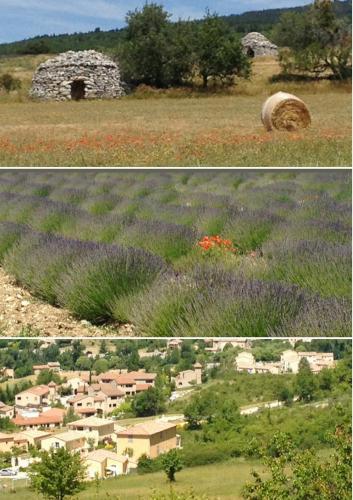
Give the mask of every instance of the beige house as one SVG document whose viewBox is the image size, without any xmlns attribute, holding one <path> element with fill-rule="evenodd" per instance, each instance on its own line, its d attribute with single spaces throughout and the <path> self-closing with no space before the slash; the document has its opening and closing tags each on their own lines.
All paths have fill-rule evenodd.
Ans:
<svg viewBox="0 0 353 500">
<path fill-rule="evenodd" d="M 144 454 L 151 458 L 156 458 L 161 454 L 175 448 L 180 447 L 180 440 L 176 433 L 176 424 L 167 422 L 153 421 L 136 425 L 123 431 L 117 432 L 117 453 L 120 455 L 126 455 L 136 464 L 139 458 Z"/>
<path fill-rule="evenodd" d="M 22 448 L 24 451 L 28 451 L 28 439 L 19 433 L 0 433 L 0 452 L 4 453 L 5 452 L 11 452 L 14 447 L 18 448 Z"/>
<path fill-rule="evenodd" d="M 28 429 L 30 430 L 25 430 L 17 434 L 20 436 L 24 436 L 22 437 L 27 440 L 28 444 L 33 446 L 37 448 L 41 448 L 41 443 L 43 439 L 51 435 L 51 433 L 47 431 L 43 431 L 32 429 Z"/>
<path fill-rule="evenodd" d="M 0 418 L 13 418 L 14 416 L 14 407 L 12 406 L 7 405 L 0 401 Z"/>
<path fill-rule="evenodd" d="M 236 370 L 240 372 L 241 372 L 255 373 L 255 358 L 251 352 L 243 351 L 236 356 L 235 362 Z"/>
<path fill-rule="evenodd" d="M 10 368 L 4 367 L 2 368 L 0 368 L 0 378 L 4 377 L 5 378 L 10 379 L 8 378 L 14 379 L 15 377 L 14 369 Z"/>
<path fill-rule="evenodd" d="M 114 421 L 102 418 L 92 416 L 87 418 L 81 419 L 67 424 L 67 427 L 72 430 L 84 432 L 87 439 L 89 438 L 93 438 L 96 445 L 100 442 L 110 438 L 115 437 L 114 430 Z"/>
<path fill-rule="evenodd" d="M 299 364 L 302 358 L 306 358 L 308 362 L 313 373 L 317 373 L 326 368 L 332 368 L 335 366 L 334 353 L 325 353 L 304 351 L 300 352 L 292 350 L 287 350 L 282 353 L 281 358 L 281 368 L 283 372 L 287 372 L 298 373 L 299 368 Z"/>
<path fill-rule="evenodd" d="M 194 370 L 186 370 L 179 373 L 174 379 L 176 388 L 187 388 L 193 385 L 198 385 L 202 384 L 202 366 L 199 362 L 194 365 Z"/>
<path fill-rule="evenodd" d="M 111 451 L 103 449 L 95 450 L 83 457 L 84 462 L 87 467 L 87 479 L 93 479 L 97 478 L 102 479 L 108 477 L 127 474 L 128 470 L 128 458 L 117 454 Z"/>
<path fill-rule="evenodd" d="M 15 403 L 16 407 L 21 408 L 40 408 L 46 406 L 55 401 L 58 396 L 55 383 L 53 381 L 48 385 L 40 385 L 32 387 L 26 390 L 19 393 L 15 396 Z"/>
<path fill-rule="evenodd" d="M 218 338 L 212 338 L 210 339 L 206 338 L 205 343 L 209 346 L 205 350 L 209 352 L 219 352 L 224 350 L 228 346 L 232 347 L 236 347 L 242 349 L 248 349 L 251 345 L 251 341 L 248 339 L 240 339 Z"/>
<path fill-rule="evenodd" d="M 77 452 L 83 452 L 87 448 L 85 435 L 81 432 L 77 431 L 69 431 L 49 436 L 41 440 L 41 446 L 42 450 L 49 451 L 52 449 L 64 448 L 68 451 Z"/>
<path fill-rule="evenodd" d="M 95 411 L 95 406 L 94 395 L 91 395 L 82 394 L 71 397 L 67 401 L 68 405 L 72 408 L 73 408 L 74 412 L 78 414 L 83 413 L 81 414 L 85 413 L 85 411 L 81 411 L 87 409 L 91 409 L 86 413 L 90 413 L 95 414 L 96 410 Z"/>
<path fill-rule="evenodd" d="M 255 369 L 256 373 L 280 374 L 281 372 L 281 366 L 280 362 L 256 362 L 255 365 Z"/>
</svg>

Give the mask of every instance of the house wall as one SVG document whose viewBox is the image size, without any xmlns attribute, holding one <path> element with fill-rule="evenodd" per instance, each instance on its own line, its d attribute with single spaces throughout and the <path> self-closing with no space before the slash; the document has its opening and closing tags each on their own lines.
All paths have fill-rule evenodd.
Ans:
<svg viewBox="0 0 353 500">
<path fill-rule="evenodd" d="M 150 441 L 149 437 L 143 436 L 131 436 L 131 439 L 129 436 L 119 437 L 118 435 L 117 444 L 117 455 L 125 455 L 128 448 L 134 452 L 129 457 L 136 461 L 144 454 L 150 457 Z"/>
<path fill-rule="evenodd" d="M 86 474 L 88 479 L 94 479 L 97 475 L 99 479 L 105 478 L 104 477 L 105 462 L 99 462 L 88 459 L 83 460 L 87 466 Z"/>
<path fill-rule="evenodd" d="M 172 428 L 161 432 L 152 436 L 150 440 L 150 458 L 156 458 L 162 453 L 168 452 L 170 450 L 176 448 L 177 444 L 176 432 L 176 428 Z"/>
</svg>

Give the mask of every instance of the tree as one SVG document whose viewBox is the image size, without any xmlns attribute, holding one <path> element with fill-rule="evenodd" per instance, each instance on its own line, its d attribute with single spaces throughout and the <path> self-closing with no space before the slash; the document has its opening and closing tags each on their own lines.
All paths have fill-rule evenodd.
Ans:
<svg viewBox="0 0 353 500">
<path fill-rule="evenodd" d="M 135 84 L 145 84 L 161 88 L 176 84 L 180 84 L 191 75 L 193 64 L 193 57 L 190 40 L 192 32 L 190 23 L 184 22 L 170 23 L 171 14 L 164 10 L 163 6 L 155 3 L 146 3 L 142 9 L 128 12 L 126 19 L 127 25 L 125 42 L 122 47 L 119 57 L 121 64 L 124 79 Z"/>
<path fill-rule="evenodd" d="M 109 364 L 107 360 L 102 358 L 95 361 L 92 367 L 93 370 L 99 375 L 99 374 L 107 372 L 109 368 Z"/>
<path fill-rule="evenodd" d="M 4 89 L 7 93 L 10 93 L 11 91 L 20 89 L 22 85 L 20 80 L 14 77 L 10 74 L 6 73 L 0 76 L 0 87 Z"/>
<path fill-rule="evenodd" d="M 278 389 L 278 400 L 284 402 L 286 406 L 290 406 L 293 402 L 293 399 L 294 395 L 292 390 L 286 384 L 282 384 Z"/>
<path fill-rule="evenodd" d="M 310 368 L 309 363 L 307 359 L 303 357 L 300 361 L 299 365 L 299 369 L 298 373 L 296 377 L 296 385 L 298 396 L 301 401 L 307 402 L 313 399 L 316 387 L 314 376 Z"/>
<path fill-rule="evenodd" d="M 277 433 L 268 447 L 264 452 L 264 460 L 268 470 L 264 479 L 258 472 L 252 472 L 255 482 L 247 483 L 243 490 L 243 497 L 248 500 L 282 500 L 287 497 L 296 500 L 315 500 L 319 498 L 325 500 L 347 500 L 351 498 L 351 487 L 352 481 L 351 470 L 352 466 L 351 451 L 351 428 L 337 428 L 334 436 L 335 450 L 332 456 L 325 462 L 312 450 L 303 451 L 295 448 L 290 436 L 282 433 Z"/>
<path fill-rule="evenodd" d="M 75 414 L 74 409 L 73 407 L 69 407 L 69 408 L 64 418 L 64 425 L 66 425 L 71 422 L 78 420 L 80 418 L 79 416 Z"/>
<path fill-rule="evenodd" d="M 86 356 L 81 356 L 77 359 L 76 364 L 76 368 L 79 370 L 90 370 L 92 365 L 91 359 Z"/>
<path fill-rule="evenodd" d="M 307 73 L 317 76 L 324 74 L 328 71 L 337 79 L 343 79 L 351 76 L 351 43 L 350 26 L 335 15 L 333 2 L 329 0 L 316 0 L 308 11 L 300 13 L 284 13 L 274 31 L 274 38 L 277 43 L 287 48 L 280 53 L 280 62 L 284 73 L 296 72 Z"/>
<path fill-rule="evenodd" d="M 181 470 L 182 470 L 183 466 L 180 454 L 177 449 L 173 449 L 168 452 L 162 455 L 161 458 L 162 467 L 166 474 L 169 481 L 171 482 L 175 482 L 175 474 Z"/>
<path fill-rule="evenodd" d="M 241 76 L 248 77 L 250 74 L 250 61 L 243 52 L 240 43 L 230 31 L 228 27 L 220 17 L 207 11 L 203 21 L 199 23 L 197 34 L 195 38 L 196 67 L 198 72 L 202 79 L 203 87 L 207 89 L 210 77 L 219 78 L 224 82 L 233 83 L 235 76 Z"/>
<path fill-rule="evenodd" d="M 81 460 L 79 453 L 72 453 L 63 448 L 41 453 L 41 461 L 33 464 L 28 468 L 31 487 L 38 493 L 49 499 L 58 500 L 63 500 L 64 498 L 73 496 L 84 490 L 86 486 L 84 482 L 86 473 L 86 469 Z"/>
<path fill-rule="evenodd" d="M 213 412 L 211 401 L 206 394 L 197 394 L 184 409 L 184 415 L 190 429 L 197 429 L 201 426 L 202 422 L 208 421 L 210 420 L 210 416 Z"/>
<path fill-rule="evenodd" d="M 163 412 L 165 409 L 165 400 L 162 393 L 154 387 L 150 387 L 147 391 L 142 392 L 136 395 L 132 403 L 132 408 L 136 416 L 140 417 L 147 416 L 156 415 Z"/>
<path fill-rule="evenodd" d="M 52 381 L 56 383 L 56 384 L 60 384 L 61 383 L 61 379 L 59 375 L 53 371 L 51 370 L 42 370 L 38 375 L 36 381 L 36 385 L 46 385 L 50 383 Z"/>
</svg>

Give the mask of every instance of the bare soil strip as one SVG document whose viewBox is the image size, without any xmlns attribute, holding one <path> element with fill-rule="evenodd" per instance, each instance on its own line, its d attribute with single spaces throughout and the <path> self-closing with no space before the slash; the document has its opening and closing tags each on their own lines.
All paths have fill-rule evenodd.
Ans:
<svg viewBox="0 0 353 500">
<path fill-rule="evenodd" d="M 26 290 L 18 286 L 14 280 L 0 267 L 0 336 L 40 336 L 45 337 L 49 336 L 62 337 L 133 336 L 133 329 L 131 325 L 110 325 L 106 327 L 98 327 L 91 325 L 87 320 L 80 321 L 72 317 L 68 311 L 45 303 L 37 299 Z"/>
</svg>

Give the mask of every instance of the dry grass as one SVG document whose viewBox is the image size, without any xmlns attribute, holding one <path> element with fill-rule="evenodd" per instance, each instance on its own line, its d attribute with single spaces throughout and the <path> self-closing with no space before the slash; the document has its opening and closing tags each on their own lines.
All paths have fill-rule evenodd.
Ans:
<svg viewBox="0 0 353 500">
<path fill-rule="evenodd" d="M 204 95 L 183 89 L 175 91 L 157 92 L 142 91 L 117 101 L 46 103 L 31 102 L 25 97 L 34 67 L 42 58 L 35 57 L 0 60 L 0 72 L 12 68 L 14 74 L 26 80 L 21 93 L 0 97 L 1 122 L 0 127 L 0 165 L 5 166 L 349 166 L 351 162 L 351 97 L 349 85 L 324 81 L 312 83 L 268 83 L 268 77 L 279 72 L 277 63 L 271 59 L 258 60 L 254 65 L 254 73 L 251 81 L 243 81 L 229 92 Z M 279 90 L 295 93 L 305 101 L 312 114 L 313 122 L 310 129 L 299 133 L 267 133 L 260 121 L 261 106 L 266 97 Z"/>
</svg>

